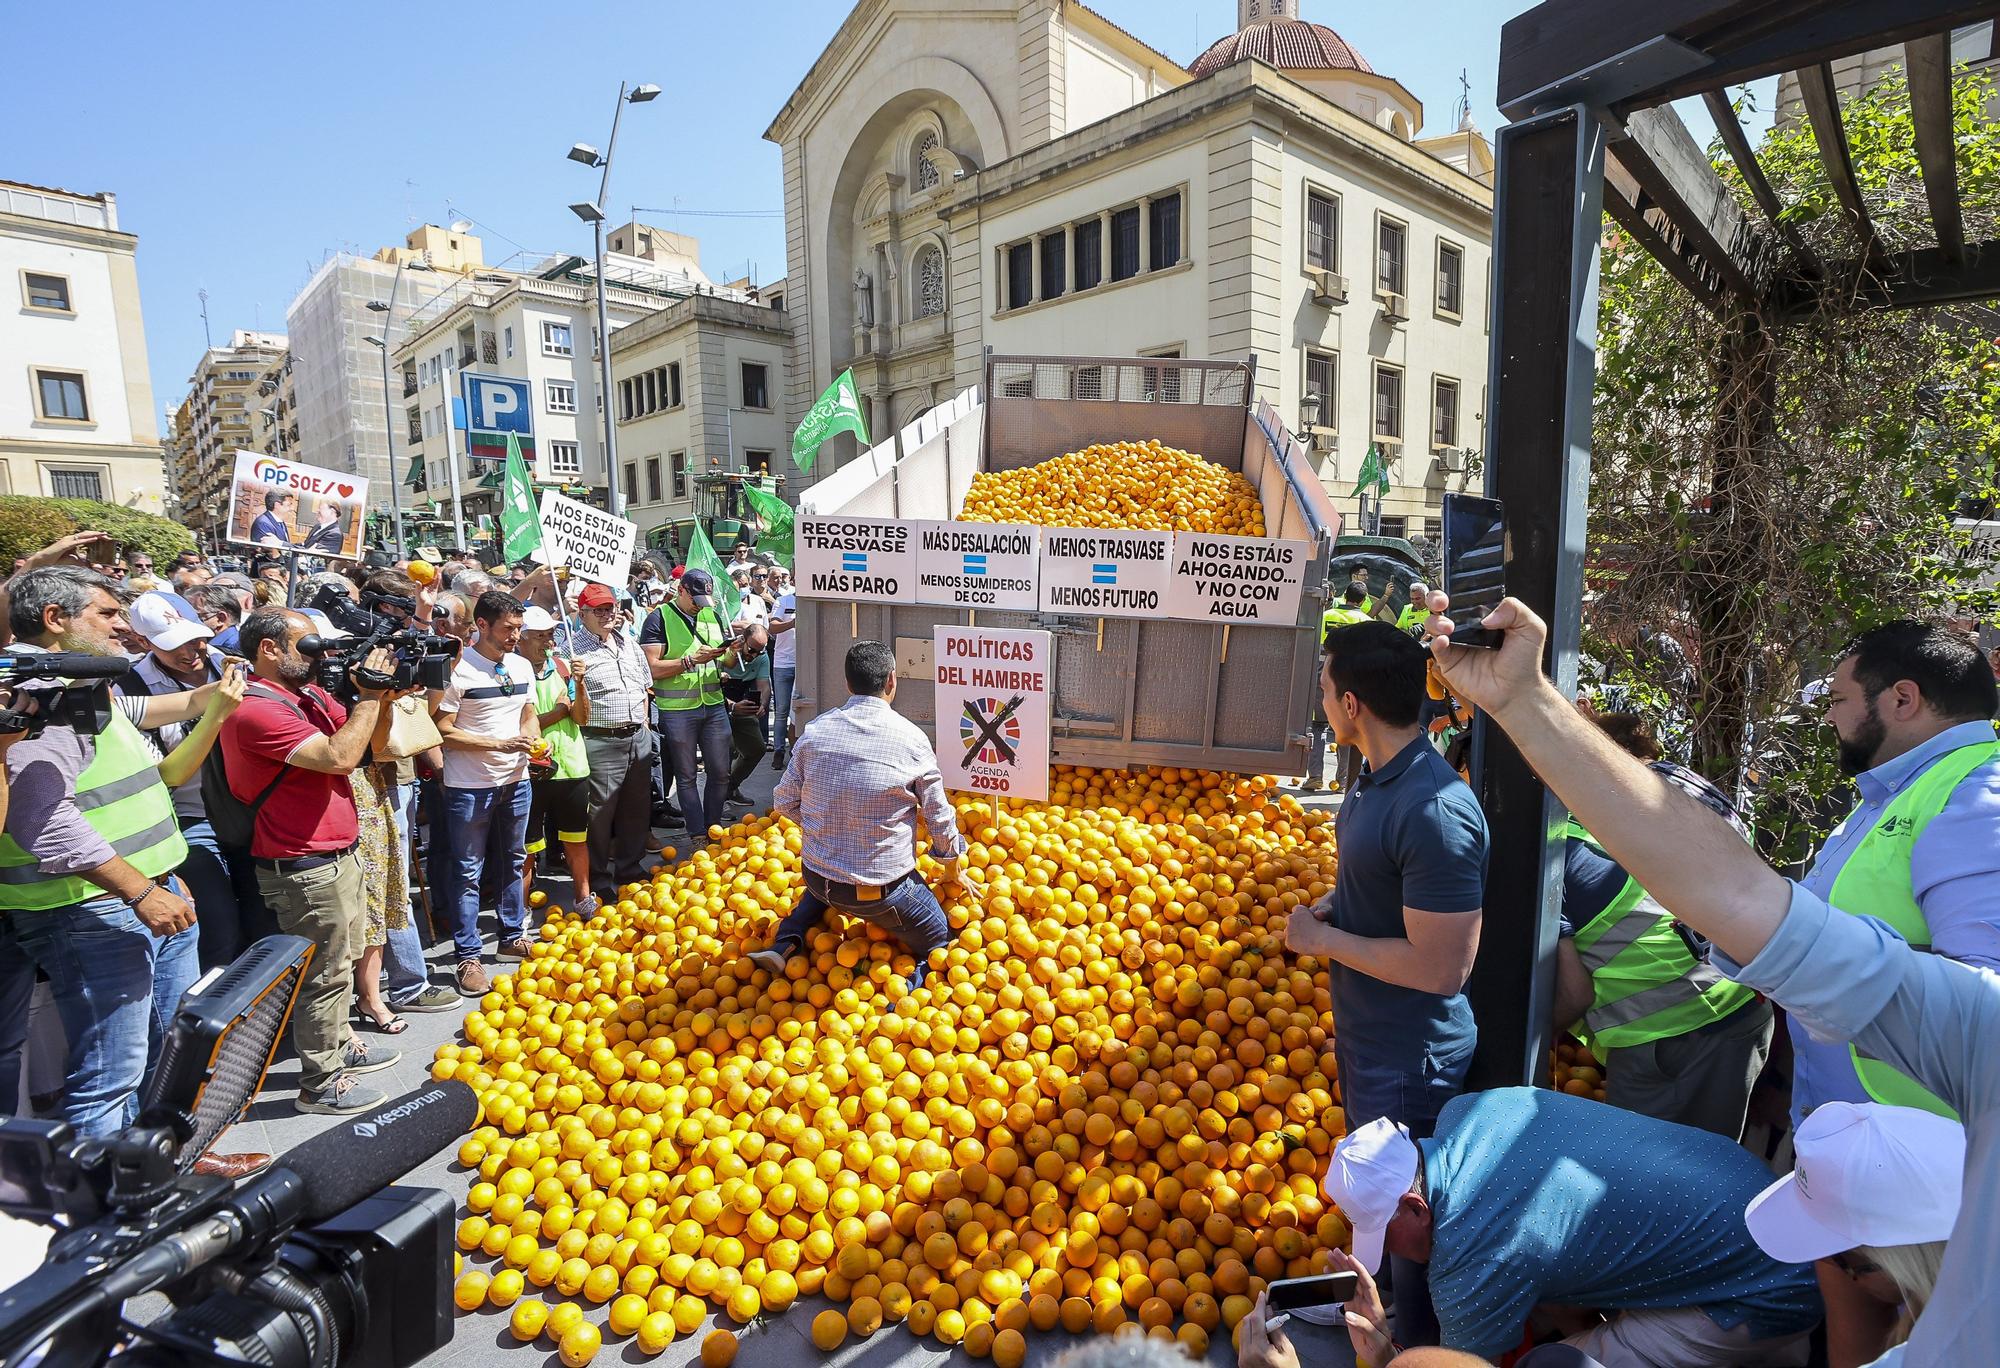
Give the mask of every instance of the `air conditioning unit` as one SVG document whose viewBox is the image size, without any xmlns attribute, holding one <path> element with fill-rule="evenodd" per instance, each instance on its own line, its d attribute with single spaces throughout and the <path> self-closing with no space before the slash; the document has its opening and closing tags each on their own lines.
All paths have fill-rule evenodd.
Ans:
<svg viewBox="0 0 2000 1368">
<path fill-rule="evenodd" d="M 1390 321 L 1405 321 L 1408 317 L 1405 295 L 1384 292 L 1377 295 L 1383 317 Z"/>
<path fill-rule="evenodd" d="M 1440 469 L 1447 473 L 1461 473 L 1464 469 L 1464 453 L 1462 449 L 1451 447 L 1440 447 L 1435 453 Z"/>
<path fill-rule="evenodd" d="M 1323 305 L 1344 304 L 1348 299 L 1347 279 L 1338 273 L 1322 268 L 1307 268 L 1307 274 L 1312 281 L 1314 302 Z"/>
</svg>

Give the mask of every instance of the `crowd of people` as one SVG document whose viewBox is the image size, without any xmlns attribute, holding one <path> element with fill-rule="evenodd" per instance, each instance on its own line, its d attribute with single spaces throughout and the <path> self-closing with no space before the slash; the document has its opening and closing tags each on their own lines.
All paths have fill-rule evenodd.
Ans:
<svg viewBox="0 0 2000 1368">
<path fill-rule="evenodd" d="M 1452 648 L 1444 598 L 1421 587 L 1394 623 L 1354 584 L 1328 617 L 1313 752 L 1341 748 L 1335 887 L 1285 926 L 1286 948 L 1329 976 L 1346 1131 L 1322 1180 L 1355 1234 L 1333 1263 L 1359 1286 L 1345 1306 L 1297 1311 L 1347 1328 L 1360 1361 L 1629 1365 L 1976 1363 L 2000 1313 L 1981 1291 L 1992 1240 L 1991 1086 L 2000 1030 L 2000 748 L 1994 663 L 1952 628 L 1900 621 L 1860 635 L 1829 674 L 1824 712 L 1861 799 L 1800 882 L 1788 886 L 1761 861 L 1728 795 L 1666 757 L 1645 719 L 1556 697 L 1540 673 L 1543 625 L 1512 600 L 1495 613 L 1499 650 Z M 490 989 L 489 961 L 528 955 L 543 880 L 567 880 L 570 906 L 587 917 L 660 858 L 672 828 L 693 848 L 751 802 L 742 788 L 765 761 L 781 772 L 772 807 L 801 827 L 805 893 L 753 962 L 781 973 L 829 909 L 876 924 L 914 952 L 918 982 L 950 927 L 914 856 L 920 824 L 948 882 L 965 850 L 927 735 L 895 712 L 896 658 L 882 642 L 855 642 L 843 663 L 851 698 L 795 729 L 796 602 L 784 568 L 739 551 L 726 576 L 642 560 L 623 587 L 434 554 L 289 580 L 288 564 L 220 572 L 193 554 L 158 576 L 92 568 L 93 533 L 27 558 L 3 589 L 13 650 L 125 655 L 135 662 L 94 734 L 66 717 L 0 737 L 6 777 L 0 884 L 0 1110 L 18 1112 L 31 992 L 45 978 L 68 1050 L 56 1111 L 84 1136 L 129 1125 L 176 1001 L 195 976 L 276 929 L 316 949 L 293 1019 L 301 1110 L 347 1116 L 382 1102 L 366 1076 L 393 1063 L 405 1013 L 453 1010 Z M 1480 1026 L 1466 992 L 1485 922 L 1489 832 L 1479 800 L 1435 741 L 1431 721 L 1463 703 L 1506 731 L 1566 806 L 1548 1025 L 1575 1034 L 1603 1068 L 1606 1102 L 1549 1089 L 1465 1090 Z M 448 672 L 417 679 L 380 645 L 330 679 L 350 608 L 450 642 Z M 1789 1076 L 1791 1172 L 1743 1144 L 1754 1091 L 1777 1072 Z M 1241 1331 L 1248 1368 L 1292 1368 L 1298 1351 L 1260 1305 Z M 436 943 L 451 942 L 449 981 L 432 980 L 421 927 L 426 910 Z M 266 1157 L 212 1153 L 207 1170 L 240 1177 Z"/>
<path fill-rule="evenodd" d="M 774 677 L 789 709 L 793 608 L 786 569 L 741 549 L 728 571 L 741 609 L 725 616 L 714 575 L 642 557 L 625 586 L 592 583 L 530 565 L 494 568 L 430 551 L 302 573 L 291 562 L 259 558 L 236 570 L 185 552 L 161 578 L 149 557 L 82 532 L 20 561 L 4 587 L 6 632 L 16 653 L 71 651 L 130 660 L 99 729 L 51 716 L 33 732 L 0 735 L 8 779 L 0 879 L 0 1113 L 41 1102 L 86 1137 L 129 1126 L 182 992 L 199 976 L 274 931 L 305 938 L 315 951 L 292 1018 L 301 1112 L 358 1115 L 385 1100 L 365 1077 L 396 1062 L 405 1013 L 452 1011 L 491 988 L 489 963 L 528 955 L 538 877 L 568 879 L 567 904 L 589 916 L 672 847 L 652 833 L 684 826 L 691 847 L 751 802 L 742 786 L 766 756 L 788 754 L 788 728 L 773 724 Z M 44 982 L 63 1047 L 24 1070 L 36 984 Z M 340 624 L 357 612 L 405 640 L 363 654 Z M 265 1155 L 210 1153 L 202 1170 L 239 1177 L 268 1163 Z M 426 956 L 425 920 L 436 943 L 450 943 L 451 979 L 434 981 Z M 448 663 L 428 688 L 397 652 Z M 47 696 L 23 684 L 14 704 L 33 714 Z"/>
</svg>

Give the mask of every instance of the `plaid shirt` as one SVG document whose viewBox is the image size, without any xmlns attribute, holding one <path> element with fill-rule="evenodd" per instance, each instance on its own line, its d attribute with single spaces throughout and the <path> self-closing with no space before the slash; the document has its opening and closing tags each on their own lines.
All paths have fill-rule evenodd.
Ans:
<svg viewBox="0 0 2000 1368">
<path fill-rule="evenodd" d="M 634 722 L 650 724 L 653 683 L 649 664 L 638 642 L 616 630 L 606 638 L 600 638 L 579 622 L 572 628 L 558 628 L 553 642 L 559 654 L 585 660 L 584 684 L 591 704 L 591 727 L 621 725 Z"/>
<path fill-rule="evenodd" d="M 774 810 L 794 820 L 803 830 L 803 863 L 828 879 L 853 884 L 884 885 L 910 872 L 915 861 L 917 812 L 920 808 L 932 840 L 932 855 L 941 860 L 958 858 L 966 851 L 929 740 L 918 727 L 895 713 L 884 698 L 858 695 L 810 723 L 799 738 L 775 794 Z"/>
</svg>

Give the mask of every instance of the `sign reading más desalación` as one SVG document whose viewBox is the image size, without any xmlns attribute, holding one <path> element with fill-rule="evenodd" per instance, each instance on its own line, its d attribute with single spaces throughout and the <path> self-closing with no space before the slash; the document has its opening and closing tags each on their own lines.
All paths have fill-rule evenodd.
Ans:
<svg viewBox="0 0 2000 1368">
<path fill-rule="evenodd" d="M 939 769 L 947 789 L 1042 801 L 1048 794 L 1051 749 L 1052 635 L 1047 631 L 994 629 L 939 625 L 934 629 L 935 697 Z"/>
<path fill-rule="evenodd" d="M 912 524 L 917 540 L 917 602 L 975 609 L 1034 611 L 1038 606 L 1039 557 L 1042 528 L 947 521 L 918 521 Z"/>
<path fill-rule="evenodd" d="M 1173 533 L 1141 531 L 1048 528 L 1042 536 L 1040 603 L 1043 612 L 1087 616 L 1154 617 L 1163 613 L 1171 567 Z"/>
<path fill-rule="evenodd" d="M 1304 574 L 1312 552 L 1305 541 L 1182 532 L 1175 537 L 1166 613 L 1169 617 L 1226 623 L 1248 623 L 1291 626 L 1296 624 Z"/>
<path fill-rule="evenodd" d="M 800 514 L 794 525 L 795 579 L 797 590 L 804 597 L 862 602 L 916 603 L 918 560 L 914 524 L 904 521 Z"/>
</svg>

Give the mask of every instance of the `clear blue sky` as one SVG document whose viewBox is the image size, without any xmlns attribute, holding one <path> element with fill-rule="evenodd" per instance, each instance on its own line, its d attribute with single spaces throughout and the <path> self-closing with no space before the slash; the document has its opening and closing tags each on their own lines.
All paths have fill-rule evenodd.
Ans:
<svg viewBox="0 0 2000 1368">
<path fill-rule="evenodd" d="M 286 304 L 330 251 L 372 252 L 424 221 L 474 220 L 491 263 L 516 252 L 589 251 L 589 235 L 564 206 L 595 194 L 597 175 L 563 158 L 572 141 L 603 145 L 619 80 L 661 84 L 659 100 L 627 109 L 610 198 L 614 225 L 632 204 L 656 208 L 643 218 L 702 238 L 704 267 L 713 278 L 780 276 L 785 256 L 782 218 L 680 218 L 658 209 L 779 210 L 781 157 L 760 135 L 850 8 L 844 0 L 777 0 L 763 5 L 679 0 L 650 5 L 496 3 L 452 10 L 377 3 L 282 4 L 227 11 L 121 1 L 109 7 L 58 5 L 37 11 L 38 42 L 72 60 L 19 65 L 0 86 L 0 126 L 9 129 L 0 177 L 118 195 L 121 226 L 139 235 L 139 267 L 156 403 L 175 404 L 204 344 L 197 291 L 206 288 L 211 329 L 219 343 L 235 328 L 283 329 Z M 1304 0 L 1303 17 L 1334 26 L 1380 71 L 1400 79 L 1424 104 L 1429 132 L 1447 130 L 1462 67 L 1470 74 L 1473 115 L 1489 136 L 1499 120 L 1491 102 L 1501 20 L 1527 0 L 1427 0 L 1421 5 L 1354 5 Z M 1093 7 L 1183 64 L 1235 24 L 1236 0 L 1092 0 Z"/>
</svg>

